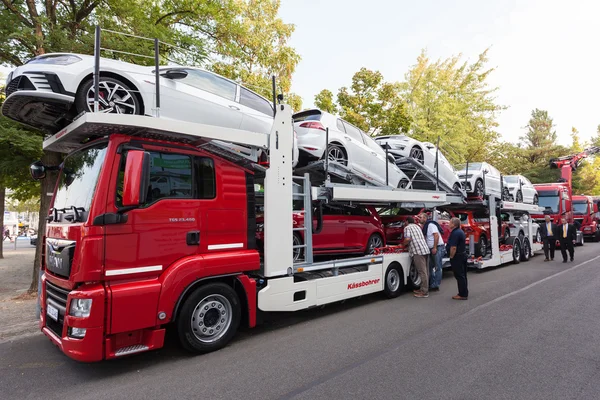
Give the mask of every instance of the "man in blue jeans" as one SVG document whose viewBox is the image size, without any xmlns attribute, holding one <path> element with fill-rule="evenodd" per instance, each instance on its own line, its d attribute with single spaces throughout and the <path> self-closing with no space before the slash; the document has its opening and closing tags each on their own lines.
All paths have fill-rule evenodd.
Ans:
<svg viewBox="0 0 600 400">
<path fill-rule="evenodd" d="M 419 219 L 423 227 L 423 233 L 427 241 L 427 244 L 430 250 L 429 265 L 429 291 L 439 291 L 442 279 L 442 261 L 445 254 L 445 245 L 441 234 L 442 229 L 438 223 L 434 221 L 425 213 L 420 213 Z"/>
</svg>

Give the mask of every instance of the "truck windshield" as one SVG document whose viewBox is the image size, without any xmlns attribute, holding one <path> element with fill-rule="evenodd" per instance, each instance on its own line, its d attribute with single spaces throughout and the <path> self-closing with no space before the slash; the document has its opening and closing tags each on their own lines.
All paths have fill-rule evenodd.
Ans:
<svg viewBox="0 0 600 400">
<path fill-rule="evenodd" d="M 69 209 L 74 206 L 88 211 L 93 197 L 100 170 L 105 158 L 108 143 L 101 143 L 101 144 L 82 150 L 71 155 L 65 159 L 54 201 L 54 208 L 59 209 Z"/>
<path fill-rule="evenodd" d="M 588 206 L 587 202 L 573 202 L 573 210 L 574 214 L 579 215 L 586 215 L 588 212 Z"/>
<path fill-rule="evenodd" d="M 558 195 L 554 196 L 544 196 L 541 191 L 540 193 L 539 202 L 539 206 L 547 209 L 545 211 L 549 211 L 553 214 L 557 214 L 560 210 L 559 206 L 560 202 L 559 196 Z"/>
</svg>

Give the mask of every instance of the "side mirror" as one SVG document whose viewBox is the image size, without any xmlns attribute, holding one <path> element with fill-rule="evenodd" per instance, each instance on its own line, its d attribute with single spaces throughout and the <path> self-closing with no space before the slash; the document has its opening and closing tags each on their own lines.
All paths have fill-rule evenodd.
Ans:
<svg viewBox="0 0 600 400">
<path fill-rule="evenodd" d="M 175 80 L 182 79 L 186 78 L 188 76 L 188 72 L 184 70 L 178 69 L 170 69 L 165 71 L 161 74 L 161 75 L 169 79 Z"/>
<path fill-rule="evenodd" d="M 30 165 L 30 173 L 31 175 L 34 180 L 40 180 L 45 178 L 46 176 L 46 166 L 41 162 L 43 161 L 39 160 Z"/>
<path fill-rule="evenodd" d="M 593 211 L 594 213 L 598 213 L 599 211 L 599 209 L 598 204 L 594 203 L 593 207 Z"/>
<path fill-rule="evenodd" d="M 124 207 L 136 207 L 145 203 L 149 187 L 150 163 L 150 154 L 141 150 L 128 150 L 124 176 L 122 203 Z"/>
</svg>

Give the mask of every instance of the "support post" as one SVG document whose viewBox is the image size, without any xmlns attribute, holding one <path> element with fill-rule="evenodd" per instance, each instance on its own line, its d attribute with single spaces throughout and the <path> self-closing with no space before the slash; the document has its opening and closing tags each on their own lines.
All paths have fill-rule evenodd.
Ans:
<svg viewBox="0 0 600 400">
<path fill-rule="evenodd" d="M 389 186 L 389 171 L 388 148 L 389 147 L 386 142 L 385 150 L 386 162 L 386 186 Z"/>
<path fill-rule="evenodd" d="M 160 117 L 160 84 L 159 61 L 159 42 L 158 38 L 154 38 L 154 46 L 155 76 L 155 85 L 156 107 L 156 118 Z"/>
<path fill-rule="evenodd" d="M 94 60 L 94 112 L 99 112 L 99 82 L 100 64 L 101 30 L 99 25 L 96 25 L 95 30 Z"/>
<path fill-rule="evenodd" d="M 439 191 L 439 147 L 440 137 L 438 136 L 436 147 L 436 191 Z"/>
<path fill-rule="evenodd" d="M 325 142 L 325 170 L 326 180 L 328 176 L 328 159 L 329 139 L 329 129 L 327 126 L 326 131 Z"/>
<path fill-rule="evenodd" d="M 277 111 L 277 105 L 276 98 L 277 100 L 276 89 L 276 84 L 275 75 L 272 75 L 272 92 L 274 116 L 276 115 Z"/>
</svg>

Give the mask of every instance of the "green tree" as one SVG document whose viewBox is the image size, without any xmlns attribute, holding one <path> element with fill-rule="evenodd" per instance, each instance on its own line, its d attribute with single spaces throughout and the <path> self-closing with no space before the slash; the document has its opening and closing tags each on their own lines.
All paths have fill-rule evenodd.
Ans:
<svg viewBox="0 0 600 400">
<path fill-rule="evenodd" d="M 522 156 L 524 161 L 522 168 L 523 173 L 534 183 L 556 182 L 560 176 L 560 171 L 550 169 L 549 164 L 549 159 L 569 154 L 569 149 L 556 144 L 557 138 L 557 134 L 554 128 L 553 120 L 545 110 L 536 109 L 532 111 L 530 120 L 526 127 L 527 131 L 520 139 L 521 146 L 523 150 Z"/>
<path fill-rule="evenodd" d="M 446 142 L 452 143 L 461 161 L 480 161 L 486 159 L 490 145 L 498 139 L 496 116 L 507 107 L 498 104 L 494 95 L 498 88 L 489 86 L 488 79 L 494 68 L 487 68 L 488 57 L 486 49 L 473 63 L 460 63 L 461 55 L 451 57 L 445 60 L 431 61 L 423 50 L 417 59 L 417 63 L 409 70 L 401 87 L 402 96 L 407 105 L 407 111 L 412 123 L 411 127 L 414 137 L 420 140 L 434 142 L 439 136 Z"/>
<path fill-rule="evenodd" d="M 333 97 L 333 93 L 329 89 L 324 89 L 315 96 L 315 106 L 319 109 L 333 114 L 337 114 L 337 105 L 336 105 Z"/>
<path fill-rule="evenodd" d="M 596 161 L 596 157 L 584 159 L 579 166 L 576 171 L 573 172 L 572 183 L 573 194 L 581 194 L 592 195 L 600 184 L 600 170 Z M 573 126 L 571 135 L 572 139 L 572 145 L 570 149 L 570 154 L 577 154 L 582 152 L 586 148 L 593 144 L 581 143 L 581 142 L 578 130 Z"/>
<path fill-rule="evenodd" d="M 51 52 L 72 52 L 92 54 L 94 41 L 94 26 L 98 23 L 102 28 L 140 36 L 160 39 L 163 62 L 168 60 L 182 64 L 202 65 L 229 78 L 240 81 L 259 93 L 271 98 L 271 75 L 276 75 L 279 87 L 287 95 L 291 86 L 291 77 L 301 57 L 287 43 L 294 29 L 292 25 L 283 23 L 277 15 L 280 4 L 279 0 L 209 0 L 205 1 L 171 0 L 142 4 L 134 0 L 89 0 L 53 1 L 31 0 L 21 1 L 1 0 L 4 7 L 0 9 L 0 64 L 21 65 L 30 57 Z M 129 38 L 105 31 L 102 37 L 102 47 L 118 51 L 111 53 L 106 51 L 101 55 L 144 64 L 152 63 L 152 59 L 122 54 L 126 52 L 145 55 L 153 55 L 153 42 Z M 57 174 L 51 171 L 41 183 L 40 220 L 38 231 L 44 232 L 50 200 L 46 193 L 53 191 Z M 31 290 L 36 290 L 38 273 L 41 262 L 41 240 L 37 246 Z M 61 154 L 46 151 L 41 158 L 46 165 L 58 165 L 62 160 Z M 296 109 L 302 107 L 298 96 L 289 93 L 292 106 Z"/>
<path fill-rule="evenodd" d="M 410 121 L 407 115 L 405 105 L 400 96 L 400 84 L 384 82 L 382 74 L 378 71 L 373 71 L 362 68 L 353 75 L 351 89 L 344 87 L 340 88 L 337 97 L 341 117 L 360 128 L 366 132 L 372 129 L 379 134 L 399 134 L 403 132 L 407 132 L 410 126 Z"/>
</svg>

